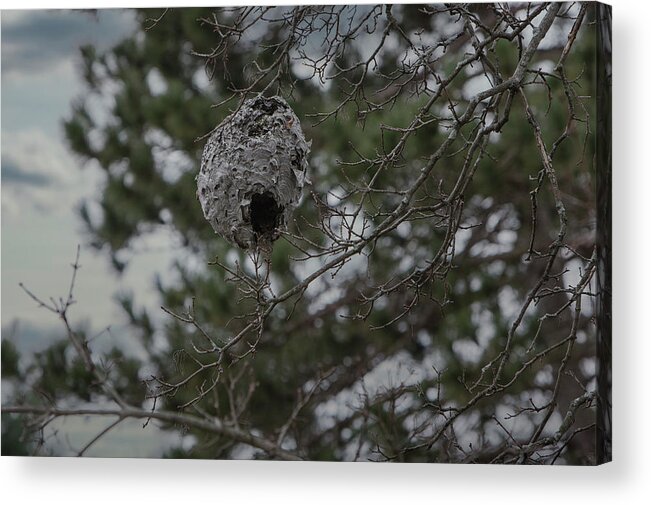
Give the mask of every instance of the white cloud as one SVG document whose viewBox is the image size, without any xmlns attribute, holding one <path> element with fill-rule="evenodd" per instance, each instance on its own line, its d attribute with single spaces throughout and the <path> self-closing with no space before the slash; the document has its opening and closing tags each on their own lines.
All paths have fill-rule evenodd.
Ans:
<svg viewBox="0 0 651 505">
<path fill-rule="evenodd" d="M 133 31 L 135 27 L 133 11 L 128 9 L 107 9 L 96 12 L 67 10 L 54 10 L 8 11 L 2 12 L 2 38 L 3 80 L 22 75 L 45 74 L 63 62 L 78 58 L 78 48 L 85 44 L 92 44 L 101 49 L 109 47 Z"/>
<path fill-rule="evenodd" d="M 3 28 L 11 28 L 17 25 L 20 25 L 28 20 L 30 15 L 31 11 L 27 10 L 6 10 L 2 12 L 2 24 Z"/>
<path fill-rule="evenodd" d="M 13 132 L 3 132 L 2 139 L 2 210 L 11 216 L 25 207 L 37 208 L 47 212 L 71 209 L 88 190 L 95 187 L 94 183 L 100 174 L 80 170 L 79 164 L 68 152 L 61 141 L 48 135 L 38 128 Z"/>
<path fill-rule="evenodd" d="M 29 174 L 41 174 L 52 180 L 55 185 L 63 185 L 73 180 L 77 168 L 74 161 L 61 143 L 59 139 L 53 139 L 42 131 L 37 129 L 10 132 L 3 132 L 2 141 L 2 150 L 3 157 L 8 156 L 22 170 Z"/>
</svg>

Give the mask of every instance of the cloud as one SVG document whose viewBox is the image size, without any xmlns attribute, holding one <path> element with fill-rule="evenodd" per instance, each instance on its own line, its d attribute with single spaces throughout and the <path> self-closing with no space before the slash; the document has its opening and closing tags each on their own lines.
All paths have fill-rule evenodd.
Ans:
<svg viewBox="0 0 651 505">
<path fill-rule="evenodd" d="M 133 11 L 125 9 L 107 9 L 94 11 L 50 10 L 16 11 L 3 11 L 1 27 L 2 65 L 3 80 L 17 74 L 46 72 L 77 56 L 78 48 L 82 45 L 92 43 L 101 49 L 109 47 L 131 33 L 135 27 Z"/>
<path fill-rule="evenodd" d="M 72 208 L 90 189 L 94 189 L 97 178 L 86 171 L 82 174 L 76 161 L 66 150 L 61 139 L 60 118 L 67 112 L 69 103 L 73 96 L 80 91 L 80 84 L 74 69 L 79 59 L 78 49 L 81 44 L 92 43 L 101 49 L 110 47 L 135 30 L 135 13 L 128 9 L 107 9 L 91 11 L 56 10 L 3 11 L 1 19 L 2 81 L 2 210 L 11 215 L 27 206 L 47 211 Z"/>
<path fill-rule="evenodd" d="M 2 140 L 2 167 L 3 183 L 21 182 L 26 184 L 34 180 L 39 187 L 45 182 L 55 185 L 64 185 L 72 180 L 78 169 L 76 163 L 58 138 L 52 138 L 41 130 L 35 128 L 30 130 L 12 131 L 3 131 Z M 9 178 L 5 181 L 5 162 L 9 163 L 7 167 Z"/>
<path fill-rule="evenodd" d="M 3 155 L 1 163 L 3 184 L 16 184 L 21 185 L 21 184 L 37 186 L 46 186 L 50 184 L 52 180 L 50 176 L 42 173 L 34 173 L 21 170 L 14 160 L 9 157 Z"/>
<path fill-rule="evenodd" d="M 2 132 L 2 143 L 1 173 L 2 181 L 2 210 L 12 214 L 27 205 L 46 211 L 61 209 L 69 209 L 80 199 L 86 187 L 78 164 L 57 138 L 52 138 L 37 128 L 15 132 Z"/>
</svg>

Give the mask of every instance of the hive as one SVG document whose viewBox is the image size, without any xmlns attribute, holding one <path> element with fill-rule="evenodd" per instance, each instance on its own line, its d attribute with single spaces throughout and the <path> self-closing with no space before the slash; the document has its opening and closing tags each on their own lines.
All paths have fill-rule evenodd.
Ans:
<svg viewBox="0 0 651 505">
<path fill-rule="evenodd" d="M 226 118 L 209 138 L 203 152 L 200 171 L 197 177 L 197 194 L 205 217 L 216 232 L 232 244 L 244 249 L 254 248 L 275 241 L 286 227 L 294 210 L 300 201 L 308 167 L 307 157 L 310 147 L 303 134 L 299 120 L 285 100 L 279 97 L 261 97 L 245 100 L 238 111 Z"/>
</svg>

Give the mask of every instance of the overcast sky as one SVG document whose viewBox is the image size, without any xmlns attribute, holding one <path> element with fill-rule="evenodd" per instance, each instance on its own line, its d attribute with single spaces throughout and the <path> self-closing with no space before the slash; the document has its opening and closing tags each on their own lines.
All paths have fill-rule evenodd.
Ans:
<svg viewBox="0 0 651 505">
<path fill-rule="evenodd" d="M 73 324 L 87 322 L 96 333 L 111 324 L 111 333 L 105 333 L 92 344 L 96 347 L 108 347 L 117 341 L 129 341 L 127 334 L 120 331 L 126 323 L 112 297 L 119 291 L 133 291 L 138 303 L 147 307 L 156 315 L 159 310 L 153 283 L 154 272 L 166 271 L 173 254 L 163 234 L 147 240 L 150 251 L 137 254 L 122 277 L 118 278 L 110 266 L 106 255 L 98 254 L 84 246 L 87 242 L 77 210 L 80 202 L 97 194 L 102 181 L 101 169 L 91 166 L 82 170 L 81 163 L 69 152 L 63 139 L 62 119 L 69 114 L 71 101 L 85 92 L 79 69 L 79 46 L 91 43 L 102 49 L 107 49 L 136 29 L 133 14 L 127 10 L 101 10 L 96 13 L 76 11 L 6 11 L 1 12 L 1 259 L 1 321 L 3 338 L 11 338 L 24 353 L 41 349 L 54 339 L 63 337 L 61 322 L 50 313 L 37 307 L 18 286 L 20 281 L 43 298 L 65 296 L 77 243 L 82 245 L 80 270 L 75 291 L 77 304 L 69 310 Z M 140 422 L 126 424 L 95 445 L 89 454 L 108 456 L 150 456 L 160 454 L 161 437 L 156 429 L 142 430 Z M 65 421 L 73 434 L 71 443 L 79 447 L 97 431 L 98 424 L 72 418 Z"/>
<path fill-rule="evenodd" d="M 69 281 L 70 267 L 78 243 L 82 245 L 81 268 L 76 289 L 77 304 L 70 310 L 74 321 L 88 320 L 97 331 L 110 324 L 119 325 L 123 320 L 112 298 L 120 290 L 135 292 L 138 303 L 157 309 L 157 298 L 152 288 L 154 271 L 165 271 L 172 254 L 164 236 L 151 237 L 148 243 L 156 245 L 150 252 L 138 254 L 120 279 L 112 270 L 106 257 L 83 246 L 87 243 L 77 211 L 80 201 L 96 196 L 102 180 L 101 170 L 92 166 L 82 169 L 81 162 L 69 152 L 63 139 L 62 119 L 69 115 L 71 101 L 85 93 L 80 75 L 79 46 L 91 43 L 104 50 L 135 31 L 134 15 L 129 10 L 100 10 L 95 12 L 34 10 L 30 11 L 1 11 L 2 43 L 2 121 L 1 126 L 2 204 L 2 334 L 12 333 L 18 320 L 15 338 L 20 347 L 31 350 L 40 347 L 39 336 L 58 326 L 58 321 L 51 314 L 37 308 L 18 286 L 21 281 L 36 293 L 46 298 L 64 295 Z"/>
</svg>

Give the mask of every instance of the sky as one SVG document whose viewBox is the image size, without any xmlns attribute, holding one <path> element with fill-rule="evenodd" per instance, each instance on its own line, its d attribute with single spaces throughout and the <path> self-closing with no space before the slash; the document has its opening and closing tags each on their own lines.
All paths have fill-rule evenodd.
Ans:
<svg viewBox="0 0 651 505">
<path fill-rule="evenodd" d="M 164 271 L 172 256 L 165 235 L 150 237 L 123 276 L 119 277 L 111 270 L 107 255 L 90 249 L 78 212 L 79 203 L 99 194 L 103 178 L 101 170 L 91 164 L 87 167 L 69 151 L 63 137 L 62 119 L 70 115 L 71 103 L 85 91 L 80 74 L 79 46 L 91 43 L 104 50 L 135 30 L 133 14 L 127 10 L 73 11 L 2 11 L 1 23 L 2 33 L 1 195 L 2 223 L 2 304 L 1 319 L 3 332 L 15 333 L 18 346 L 30 351 L 39 347 L 38 334 L 47 333 L 59 323 L 48 312 L 38 309 L 19 287 L 20 281 L 44 299 L 65 295 L 77 245 L 81 245 L 81 268 L 75 291 L 77 303 L 71 311 L 73 319 L 86 322 L 99 331 L 108 325 L 118 325 L 123 321 L 113 297 L 116 292 L 131 291 L 142 304 L 151 305 L 157 303 L 152 281 L 155 272 Z"/>
<path fill-rule="evenodd" d="M 147 307 L 155 315 L 159 310 L 154 285 L 154 273 L 167 271 L 174 254 L 168 237 L 163 234 L 150 237 L 139 247 L 124 274 L 119 278 L 111 268 L 107 255 L 90 249 L 77 210 L 81 201 L 98 195 L 103 179 L 102 171 L 94 165 L 86 166 L 69 151 L 63 137 L 62 119 L 70 115 L 71 103 L 85 91 L 80 72 L 79 46 L 92 43 L 99 49 L 107 49 L 135 30 L 133 13 L 127 10 L 73 11 L 52 10 L 14 11 L 2 10 L 0 20 L 1 36 L 1 321 L 3 338 L 10 338 L 24 355 L 40 350 L 63 335 L 61 323 L 52 313 L 38 307 L 19 287 L 20 282 L 45 300 L 66 295 L 77 244 L 81 245 L 81 266 L 75 288 L 76 304 L 70 308 L 69 315 L 73 325 L 86 325 L 93 333 L 102 334 L 92 344 L 98 348 L 111 347 L 118 342 L 124 347 L 129 340 L 127 333 L 120 331 L 127 325 L 113 297 L 120 292 L 132 292 L 137 302 Z M 101 455 L 151 456 L 160 452 L 160 438 L 155 429 L 142 431 L 138 422 L 99 442 L 92 450 Z M 72 419 L 65 422 L 78 424 L 72 446 L 88 438 L 98 426 Z M 129 442 L 131 433 L 138 433 L 139 444 L 136 449 Z M 111 332 L 101 332 L 107 326 L 111 326 Z"/>
</svg>

